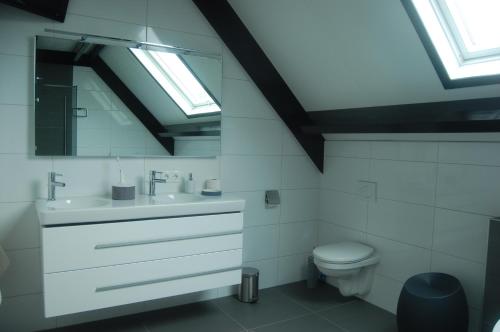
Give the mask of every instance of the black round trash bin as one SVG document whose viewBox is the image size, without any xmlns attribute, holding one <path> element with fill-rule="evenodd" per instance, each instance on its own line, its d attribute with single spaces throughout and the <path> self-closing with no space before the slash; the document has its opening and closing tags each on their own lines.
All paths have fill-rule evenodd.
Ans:
<svg viewBox="0 0 500 332">
<path fill-rule="evenodd" d="M 468 308 L 465 294 L 459 280 L 450 275 L 442 273 L 422 273 L 414 276 L 407 280 L 403 288 L 399 298 L 397 310 L 397 320 L 399 332 L 467 332 L 468 328 Z"/>
</svg>

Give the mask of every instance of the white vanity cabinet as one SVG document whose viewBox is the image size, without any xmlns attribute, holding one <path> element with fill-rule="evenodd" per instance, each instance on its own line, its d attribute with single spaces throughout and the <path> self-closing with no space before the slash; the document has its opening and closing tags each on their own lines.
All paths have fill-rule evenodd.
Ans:
<svg viewBox="0 0 500 332">
<path fill-rule="evenodd" d="M 179 217 L 159 218 L 129 221 L 125 220 L 97 223 L 45 225 L 42 229 L 43 272 L 45 312 L 46 317 L 50 317 L 155 299 L 237 284 L 241 280 L 243 212 L 238 212 Z"/>
</svg>

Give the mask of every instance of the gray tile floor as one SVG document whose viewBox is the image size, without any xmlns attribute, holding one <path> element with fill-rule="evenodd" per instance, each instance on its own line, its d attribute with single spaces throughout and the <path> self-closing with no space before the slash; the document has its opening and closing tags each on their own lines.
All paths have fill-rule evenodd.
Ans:
<svg viewBox="0 0 500 332">
<path fill-rule="evenodd" d="M 259 302 L 254 304 L 243 304 L 233 297 L 227 297 L 205 302 L 196 303 L 135 315 L 52 330 L 52 332 L 65 332 L 69 331 L 82 332 L 99 332 L 103 331 L 120 332 L 192 332 L 196 331 L 217 332 L 236 332 L 240 331 L 259 332 L 397 332 L 396 319 L 392 314 L 358 299 L 342 297 L 335 288 L 321 283 L 317 289 L 307 289 L 304 281 L 278 287 L 262 290 Z"/>
</svg>

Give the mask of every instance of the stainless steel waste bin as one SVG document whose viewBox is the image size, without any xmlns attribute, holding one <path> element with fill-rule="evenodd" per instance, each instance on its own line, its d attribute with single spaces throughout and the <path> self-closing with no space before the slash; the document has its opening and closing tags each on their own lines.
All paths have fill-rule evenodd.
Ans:
<svg viewBox="0 0 500 332">
<path fill-rule="evenodd" d="M 242 278 L 241 283 L 239 287 L 238 298 L 241 302 L 249 303 L 253 303 L 258 301 L 259 282 L 259 270 L 255 268 L 247 267 L 242 268 Z"/>
</svg>

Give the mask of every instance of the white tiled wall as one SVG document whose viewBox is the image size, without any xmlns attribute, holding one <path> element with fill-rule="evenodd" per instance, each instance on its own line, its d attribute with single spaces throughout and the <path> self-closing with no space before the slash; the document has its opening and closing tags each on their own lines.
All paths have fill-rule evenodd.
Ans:
<svg viewBox="0 0 500 332">
<path fill-rule="evenodd" d="M 223 93 L 232 92 L 222 97 L 224 101 L 222 149 L 222 177 L 224 189 L 246 199 L 248 208 L 244 223 L 244 258 L 245 264 L 260 268 L 264 287 L 301 280 L 305 278 L 307 258 L 310 254 L 317 240 L 317 226 L 319 202 L 319 173 L 286 127 L 276 117 L 271 107 L 263 97 L 257 94 L 253 82 L 249 81 L 244 73 L 237 75 L 235 68 L 224 71 Z M 267 209 L 263 204 L 267 189 L 279 189 L 281 194 L 281 206 Z M 244 107 L 239 107 L 238 100 L 245 100 Z M 234 59 L 228 63 L 236 64 Z M 224 54 L 230 53 L 225 49 Z"/>
<path fill-rule="evenodd" d="M 316 241 L 316 233 L 319 192 L 319 173 L 267 102 L 191 1 L 179 0 L 168 1 L 156 0 L 71 0 L 65 23 L 58 23 L 0 4 L 0 240 L 11 259 L 11 268 L 0 279 L 3 301 L 0 307 L 0 330 L 12 332 L 43 329 L 221 296 L 230 293 L 232 289 L 221 289 L 168 299 L 50 319 L 43 318 L 39 233 L 33 201 L 46 195 L 47 173 L 52 170 L 63 173 L 67 187 L 58 189 L 59 196 L 108 194 L 111 184 L 118 180 L 117 162 L 113 159 L 99 158 L 72 159 L 68 158 L 39 158 L 34 156 L 34 113 L 32 101 L 32 88 L 34 35 L 43 33 L 44 28 L 49 28 L 170 44 L 223 54 L 223 121 L 222 156 L 218 158 L 124 159 L 120 161 L 128 179 L 144 191 L 144 176 L 149 169 L 179 169 L 186 173 L 193 172 L 200 191 L 203 180 L 209 178 L 222 178 L 224 192 L 234 192 L 247 200 L 244 236 L 245 263 L 261 270 L 261 286 L 267 287 L 304 278 L 306 258 Z M 267 210 L 264 205 L 264 193 L 265 189 L 279 189 L 282 195 L 282 206 Z M 180 190 L 179 184 L 158 186 L 159 192 Z"/>
<path fill-rule="evenodd" d="M 498 200 L 500 196 L 500 143 L 485 142 L 417 141 L 353 141 L 331 140 L 326 142 L 325 171 L 321 181 L 321 200 L 319 232 L 319 242 L 324 243 L 345 239 L 361 241 L 371 244 L 381 253 L 381 262 L 377 267 L 373 288 L 365 299 L 394 313 L 403 283 L 414 274 L 433 271 L 445 272 L 455 276 L 463 283 L 470 307 L 473 324 L 477 324 L 482 304 L 489 217 L 500 215 Z M 370 185 L 358 182 L 362 180 L 377 182 L 377 193 L 365 187 Z M 477 325 L 471 327 L 472 332 L 477 330 Z"/>
</svg>

